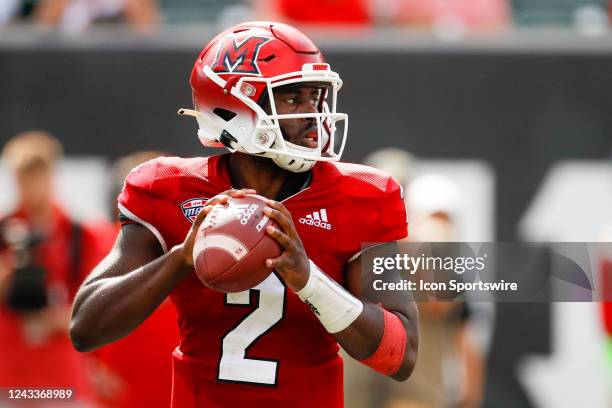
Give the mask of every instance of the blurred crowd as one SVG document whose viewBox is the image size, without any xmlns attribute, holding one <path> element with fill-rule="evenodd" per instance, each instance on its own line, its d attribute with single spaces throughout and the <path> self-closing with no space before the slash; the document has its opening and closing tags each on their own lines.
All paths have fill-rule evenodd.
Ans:
<svg viewBox="0 0 612 408">
<path fill-rule="evenodd" d="M 81 283 L 97 263 L 110 251 L 119 230 L 118 210 L 114 210 L 107 220 L 77 221 L 58 201 L 56 193 L 56 166 L 62 158 L 62 145 L 55 137 L 44 131 L 30 131 L 14 136 L 2 149 L 2 161 L 12 172 L 16 187 L 15 206 L 8 213 L 0 215 L 0 334 L 0 387 L 39 387 L 71 389 L 76 396 L 68 406 L 91 407 L 168 407 L 170 403 L 171 379 L 171 352 L 178 343 L 178 328 L 174 308 L 167 299 L 132 335 L 91 353 L 79 354 L 74 350 L 68 336 L 72 300 Z M 149 159 L 160 156 L 162 152 L 140 152 L 118 159 L 110 169 L 112 189 L 109 199 L 114 201 L 122 186 L 124 178 L 131 169 Z M 32 401 L 26 401 L 26 406 L 45 407 L 44 403 L 33 405 Z M 0 401 L 0 406 L 6 407 L 7 401 Z"/>
<path fill-rule="evenodd" d="M 339 26 L 346 28 L 365 28 L 379 26 L 413 27 L 431 30 L 437 33 L 458 34 L 476 31 L 492 32 L 512 26 L 537 25 L 557 25 L 574 26 L 581 30 L 586 26 L 591 34 L 607 32 L 612 14 L 612 0 L 568 0 L 551 2 L 546 0 L 313 0 L 306 2 L 298 0 L 57 0 L 3 0 L 0 4 L 0 26 L 29 22 L 46 27 L 59 27 L 63 32 L 74 33 L 82 32 L 94 24 L 122 23 L 142 32 L 151 32 L 162 24 L 215 23 L 226 26 L 247 20 L 272 20 L 283 21 L 298 25 Z"/>
</svg>

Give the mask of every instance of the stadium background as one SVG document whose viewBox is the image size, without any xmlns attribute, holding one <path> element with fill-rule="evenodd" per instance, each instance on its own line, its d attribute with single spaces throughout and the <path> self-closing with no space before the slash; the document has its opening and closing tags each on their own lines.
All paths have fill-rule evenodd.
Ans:
<svg viewBox="0 0 612 408">
<path fill-rule="evenodd" d="M 463 239 L 474 241 L 548 240 L 553 241 L 595 241 L 604 225 L 612 222 L 612 168 L 609 163 L 612 134 L 612 33 L 596 16 L 586 22 L 576 18 L 576 8 L 603 4 L 577 0 L 563 9 L 556 6 L 526 7 L 527 2 L 513 2 L 515 25 L 459 35 L 422 28 L 388 27 L 325 27 L 310 24 L 301 28 L 317 43 L 344 82 L 338 109 L 349 114 L 349 138 L 343 160 L 359 162 L 370 152 L 381 147 L 399 147 L 417 155 L 423 168 L 446 173 L 460 185 L 476 181 L 464 196 L 464 217 L 471 217 Z M 67 158 L 61 169 L 62 198 L 78 219 L 107 215 L 111 203 L 105 166 L 113 159 L 133 151 L 151 149 L 167 151 L 180 156 L 200 155 L 202 150 L 195 135 L 195 123 L 176 116 L 176 109 L 192 105 L 188 79 L 195 55 L 216 32 L 244 14 L 245 9 L 220 10 L 227 5 L 212 2 L 163 4 L 167 23 L 148 34 L 136 33 L 122 26 L 93 27 L 88 32 L 72 35 L 31 25 L 12 24 L 0 31 L 0 144 L 24 129 L 44 129 L 56 135 L 65 146 Z M 598 319 L 597 304 L 499 304 L 495 308 L 495 317 L 485 343 L 487 369 L 484 407 L 610 407 L 611 367 L 605 365 L 605 334 Z M 5 167 L 0 174 L 2 213 L 11 207 L 12 182 Z"/>
</svg>

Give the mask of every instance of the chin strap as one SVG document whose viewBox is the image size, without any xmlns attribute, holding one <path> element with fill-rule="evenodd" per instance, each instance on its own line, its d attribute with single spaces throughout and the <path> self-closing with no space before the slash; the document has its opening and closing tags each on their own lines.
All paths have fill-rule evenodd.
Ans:
<svg viewBox="0 0 612 408">
<path fill-rule="evenodd" d="M 300 173 L 305 172 L 313 168 L 317 161 L 312 160 L 308 160 L 301 158 L 294 158 L 289 156 L 281 155 L 276 155 L 276 157 L 272 158 L 273 162 L 280 167 L 286 170 L 296 173 Z"/>
</svg>

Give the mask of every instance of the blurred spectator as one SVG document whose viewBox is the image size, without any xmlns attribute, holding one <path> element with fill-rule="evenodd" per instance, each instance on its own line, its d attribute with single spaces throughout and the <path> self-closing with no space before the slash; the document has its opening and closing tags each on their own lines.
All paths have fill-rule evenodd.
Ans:
<svg viewBox="0 0 612 408">
<path fill-rule="evenodd" d="M 255 4 L 259 14 L 268 19 L 279 19 L 301 24 L 367 26 L 374 24 L 386 24 L 391 23 L 421 27 L 431 27 L 442 32 L 473 29 L 493 28 L 504 26 L 510 22 L 511 14 L 508 0 L 314 0 L 307 2 L 296 0 L 282 0 L 264 1 L 258 0 Z"/>
<path fill-rule="evenodd" d="M 159 9 L 155 0 L 41 0 L 40 13 L 40 21 L 48 24 L 59 25 L 62 30 L 68 32 L 80 32 L 95 22 L 110 22 L 123 21 L 140 31 L 147 32 L 154 28 L 160 21 Z"/>
<path fill-rule="evenodd" d="M 596 24 L 600 16 L 606 19 L 606 10 L 609 4 L 609 0 L 574 0 L 554 1 L 532 0 L 512 0 L 512 4 L 514 9 L 516 23 L 523 25 L 543 24 L 566 25 L 581 23 L 575 19 L 581 20 L 580 14 L 586 12 L 585 18 Z"/>
<path fill-rule="evenodd" d="M 385 399 L 385 390 L 386 384 L 389 380 L 350 357 L 342 350 L 342 355 L 344 363 L 345 407 L 360 408 L 381 407 Z M 389 173 L 402 187 L 405 192 L 413 175 L 416 165 L 416 160 L 413 155 L 403 150 L 395 148 L 383 148 L 373 152 L 364 159 L 363 163 Z"/>
<path fill-rule="evenodd" d="M 88 363 L 88 374 L 93 384 L 96 400 L 100 407 L 117 408 L 166 408 L 170 406 L 172 372 L 171 353 L 178 344 L 178 329 L 176 312 L 169 299 L 166 299 L 145 322 L 126 337 L 91 353 Z M 106 234 L 100 234 L 99 239 L 103 245 L 105 254 L 109 252 L 120 229 L 119 214 L 115 200 L 121 190 L 125 177 L 134 167 L 163 154 L 163 152 L 147 151 L 132 154 L 119 159 L 113 166 L 113 188 L 112 197 L 114 210 L 113 217 L 116 221 Z"/>
<path fill-rule="evenodd" d="M 407 193 L 407 204 L 410 226 L 410 241 L 417 242 L 449 242 L 456 241 L 457 233 L 455 224 L 462 204 L 461 194 L 456 184 L 445 176 L 434 174 L 426 174 L 416 178 L 410 186 Z"/>
<path fill-rule="evenodd" d="M 439 408 L 453 406 L 474 408 L 480 406 L 484 385 L 484 360 L 474 338 L 470 322 L 470 311 L 468 303 L 459 302 L 427 301 L 419 302 L 421 342 L 415 370 L 407 383 L 388 384 L 386 408 Z M 412 242 L 448 242 L 457 240 L 456 221 L 460 211 L 462 201 L 459 189 L 451 180 L 439 175 L 423 175 L 413 179 L 408 188 L 407 202 L 410 224 L 410 232 L 408 240 Z"/>
<path fill-rule="evenodd" d="M 91 24 L 101 22 L 125 22 L 140 31 L 147 32 L 154 28 L 160 21 L 160 15 L 156 0 L 3 0 L 0 4 L 0 25 L 8 23 L 12 19 L 23 19 L 32 17 L 35 22 L 53 26 L 59 26 L 62 31 L 70 33 L 76 33 L 81 32 L 88 28 Z"/>
<path fill-rule="evenodd" d="M 99 252 L 96 248 L 96 231 L 94 227 L 74 222 L 54 200 L 53 193 L 54 165 L 62 157 L 62 146 L 52 135 L 41 131 L 31 131 L 16 136 L 7 143 L 2 152 L 2 158 L 14 174 L 18 193 L 16 208 L 0 221 L 0 234 L 2 238 L 0 261 L 0 366 L 0 386 L 69 388 L 74 390 L 77 400 L 83 401 L 88 399 L 89 394 L 84 375 L 83 357 L 72 348 L 68 335 L 71 301 L 80 283 L 80 279 L 87 265 L 91 265 Z"/>
<path fill-rule="evenodd" d="M 14 20 L 17 21 L 26 21 L 32 19 L 36 19 L 36 15 L 39 3 L 41 3 L 37 0 L 2 0 L 0 3 L 0 27 Z"/>
<path fill-rule="evenodd" d="M 306 24 L 335 25 L 365 26 L 370 25 L 373 21 L 370 9 L 370 0 L 311 0 L 307 2 L 296 0 L 254 0 L 254 6 L 261 19 L 288 21 L 289 23 Z"/>
<path fill-rule="evenodd" d="M 395 6 L 396 12 L 395 16 L 391 16 L 394 22 L 423 27 L 432 27 L 444 34 L 444 30 L 485 29 L 500 27 L 507 25 L 511 17 L 510 5 L 507 0 L 395 0 Z"/>
<path fill-rule="evenodd" d="M 483 396 L 484 382 L 484 360 L 472 332 L 470 309 L 468 303 L 452 302 L 419 302 L 421 340 L 415 370 L 406 383 L 395 383 L 375 374 L 361 369 L 346 359 L 346 405 L 352 407 L 419 408 L 445 408 L 451 406 L 474 408 L 479 406 Z M 372 153 L 365 159 L 364 163 L 388 172 L 404 187 L 410 226 L 408 242 L 435 242 L 456 241 L 458 236 L 456 224 L 461 212 L 462 200 L 461 192 L 453 181 L 443 176 L 430 174 L 414 177 L 420 168 L 417 161 L 409 152 L 394 148 L 385 148 Z M 373 395 L 367 396 L 364 390 L 370 391 Z"/>
<path fill-rule="evenodd" d="M 404 150 L 396 148 L 384 148 L 376 151 L 367 156 L 364 160 L 364 164 L 371 166 L 388 173 L 401 185 L 405 193 L 410 182 L 414 175 L 417 159 L 411 154 Z"/>
</svg>

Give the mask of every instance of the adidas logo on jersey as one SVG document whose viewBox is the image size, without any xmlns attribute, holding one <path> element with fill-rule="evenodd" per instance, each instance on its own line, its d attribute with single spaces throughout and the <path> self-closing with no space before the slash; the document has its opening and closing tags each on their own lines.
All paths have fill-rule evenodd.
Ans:
<svg viewBox="0 0 612 408">
<path fill-rule="evenodd" d="M 328 220 L 326 209 L 320 209 L 309 214 L 299 219 L 299 224 L 309 225 L 317 227 L 328 230 L 332 230 L 332 224 L 329 223 Z"/>
</svg>

